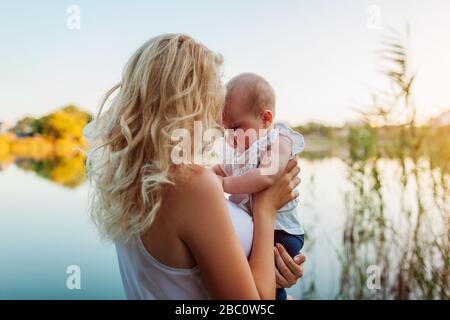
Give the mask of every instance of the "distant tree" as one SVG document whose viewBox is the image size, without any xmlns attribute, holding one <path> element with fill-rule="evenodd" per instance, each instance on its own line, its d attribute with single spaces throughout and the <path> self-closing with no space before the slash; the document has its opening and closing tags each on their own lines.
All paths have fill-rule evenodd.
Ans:
<svg viewBox="0 0 450 320">
<path fill-rule="evenodd" d="M 18 121 L 17 123 L 10 131 L 16 134 L 28 134 L 33 132 L 33 124 L 35 120 L 34 118 L 28 116 Z"/>
<path fill-rule="evenodd" d="M 324 137 L 331 138 L 334 136 L 334 130 L 335 132 L 338 128 L 318 123 L 312 122 L 302 126 L 297 126 L 295 129 L 303 134 L 308 135 L 316 135 Z"/>
<path fill-rule="evenodd" d="M 73 105 L 69 105 L 46 116 L 32 120 L 30 125 L 34 133 L 52 137 L 54 138 L 71 139 L 81 139 L 83 127 L 93 118 L 90 114 Z"/>
<path fill-rule="evenodd" d="M 43 134 L 44 127 L 44 123 L 43 118 L 37 118 L 36 120 L 35 118 L 31 125 L 33 133 L 38 134 Z"/>
</svg>

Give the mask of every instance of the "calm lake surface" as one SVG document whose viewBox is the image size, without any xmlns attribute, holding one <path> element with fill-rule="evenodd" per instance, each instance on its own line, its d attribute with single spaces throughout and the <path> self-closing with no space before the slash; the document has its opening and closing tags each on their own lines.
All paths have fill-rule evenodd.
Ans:
<svg viewBox="0 0 450 320">
<path fill-rule="evenodd" d="M 446 298 L 449 288 L 448 233 L 449 229 L 448 176 L 428 167 L 427 160 L 412 164 L 407 161 L 402 166 L 397 160 L 379 159 L 375 162 L 351 163 L 336 157 L 318 159 L 301 159 L 301 217 L 306 230 L 305 253 L 307 260 L 304 277 L 288 292 L 297 299 L 380 298 Z M 56 183 L 36 170 L 26 170 L 13 163 L 4 166 L 0 172 L 0 299 L 125 299 L 113 245 L 101 241 L 89 220 L 86 209 L 88 188 L 86 183 L 68 187 Z M 67 269 L 71 264 L 81 267 L 81 290 L 66 289 Z M 375 272 L 374 288 L 367 285 L 367 278 Z M 439 183 L 433 184 L 434 179 L 441 179 Z M 404 175 L 412 178 L 405 181 Z M 415 167 L 422 168 L 417 173 Z"/>
</svg>

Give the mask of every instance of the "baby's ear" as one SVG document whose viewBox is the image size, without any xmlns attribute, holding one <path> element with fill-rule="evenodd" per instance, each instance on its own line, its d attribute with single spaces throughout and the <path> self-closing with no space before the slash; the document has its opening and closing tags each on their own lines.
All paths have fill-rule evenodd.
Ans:
<svg viewBox="0 0 450 320">
<path fill-rule="evenodd" d="M 266 129 L 268 127 L 272 124 L 273 120 L 273 114 L 271 110 L 265 110 L 262 115 L 262 116 L 263 123 Z"/>
</svg>

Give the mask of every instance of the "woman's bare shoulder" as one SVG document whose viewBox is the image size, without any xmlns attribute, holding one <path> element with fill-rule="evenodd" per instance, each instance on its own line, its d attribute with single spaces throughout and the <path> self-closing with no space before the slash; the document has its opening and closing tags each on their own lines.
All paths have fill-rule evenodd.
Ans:
<svg viewBox="0 0 450 320">
<path fill-rule="evenodd" d="M 214 191 L 221 190 L 221 186 L 220 181 L 214 172 L 210 169 L 204 167 L 198 166 L 183 166 L 185 167 L 176 168 L 172 173 L 172 179 L 174 183 L 173 190 L 176 192 L 191 193 L 202 192 L 206 190 L 210 190 Z"/>
<path fill-rule="evenodd" d="M 198 221 L 205 221 L 214 222 L 210 219 L 216 219 L 222 216 L 220 213 L 226 214 L 226 204 L 223 191 L 222 186 L 219 180 L 212 170 L 200 167 L 185 168 L 180 172 L 176 172 L 172 180 L 176 183 L 168 189 L 165 197 L 163 197 L 166 201 L 166 205 L 169 206 L 172 213 L 176 213 L 178 224 L 182 229 L 187 229 L 194 221 L 198 229 Z M 212 216 L 211 212 L 215 212 Z"/>
<path fill-rule="evenodd" d="M 222 186 L 219 179 L 211 169 L 198 166 L 185 166 L 187 167 L 177 168 L 172 171 L 172 176 L 171 180 L 175 183 L 172 185 L 167 187 L 164 193 L 164 197 L 166 201 L 172 208 L 179 207 L 185 211 L 191 209 L 199 209 L 197 207 L 210 201 L 217 201 L 218 197 L 223 198 L 224 196 Z"/>
</svg>

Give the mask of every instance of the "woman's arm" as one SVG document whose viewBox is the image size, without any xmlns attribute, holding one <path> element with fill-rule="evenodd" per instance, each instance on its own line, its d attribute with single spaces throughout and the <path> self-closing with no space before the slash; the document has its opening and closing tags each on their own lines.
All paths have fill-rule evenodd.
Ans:
<svg viewBox="0 0 450 320">
<path fill-rule="evenodd" d="M 214 299 L 261 299 L 270 297 L 270 292 L 259 292 L 243 250 L 236 236 L 229 216 L 221 187 L 217 179 L 210 174 L 202 172 L 191 179 L 192 183 L 186 189 L 180 200 L 184 208 L 180 232 L 181 240 L 186 244 L 194 258 L 201 273 L 202 278 L 210 295 Z M 265 215 L 268 220 L 275 213 L 269 214 Z"/>
<path fill-rule="evenodd" d="M 293 184 L 289 184 L 293 177 L 292 172 L 295 172 L 296 162 L 290 166 L 290 172 L 284 175 L 265 193 L 259 195 L 261 205 L 257 210 L 254 225 L 255 231 L 251 256 L 248 262 L 236 236 L 228 214 L 226 205 L 219 182 L 210 171 L 204 171 L 191 180 L 192 182 L 181 196 L 180 203 L 183 203 L 184 210 L 180 219 L 180 228 L 179 235 L 181 239 L 189 248 L 199 268 L 206 286 L 212 298 L 219 299 L 273 299 L 275 292 L 275 271 L 273 251 L 273 225 L 277 205 L 281 206 L 296 197 L 291 193 Z M 262 203 L 271 204 L 266 206 Z"/>
<path fill-rule="evenodd" d="M 284 173 L 276 182 L 272 187 L 253 195 L 253 214 L 255 226 L 254 229 L 254 240 L 257 236 L 264 239 L 264 244 L 261 239 L 261 246 L 254 243 L 252 249 L 252 255 L 256 250 L 259 256 L 264 256 L 265 261 L 269 260 L 269 257 L 272 257 L 272 265 L 263 265 L 266 273 L 273 267 L 274 271 L 277 271 L 274 267 L 273 258 L 274 253 L 273 249 L 269 252 L 262 249 L 267 245 L 273 248 L 274 236 L 273 228 L 274 220 L 270 228 L 258 229 L 257 226 L 257 222 L 261 214 L 264 214 L 264 210 L 276 210 L 281 207 L 286 203 L 298 196 L 293 190 L 300 182 L 300 179 L 296 177 L 300 170 L 297 166 L 297 159 L 289 161 L 284 172 L 289 172 L 289 174 Z M 273 277 L 267 278 L 267 282 L 261 282 L 264 285 L 273 289 L 276 277 L 274 272 Z M 262 266 L 262 263 L 254 266 L 251 270 L 256 269 Z M 252 261 L 250 260 L 250 265 L 252 265 Z M 271 231 L 267 234 L 267 230 Z"/>
</svg>

